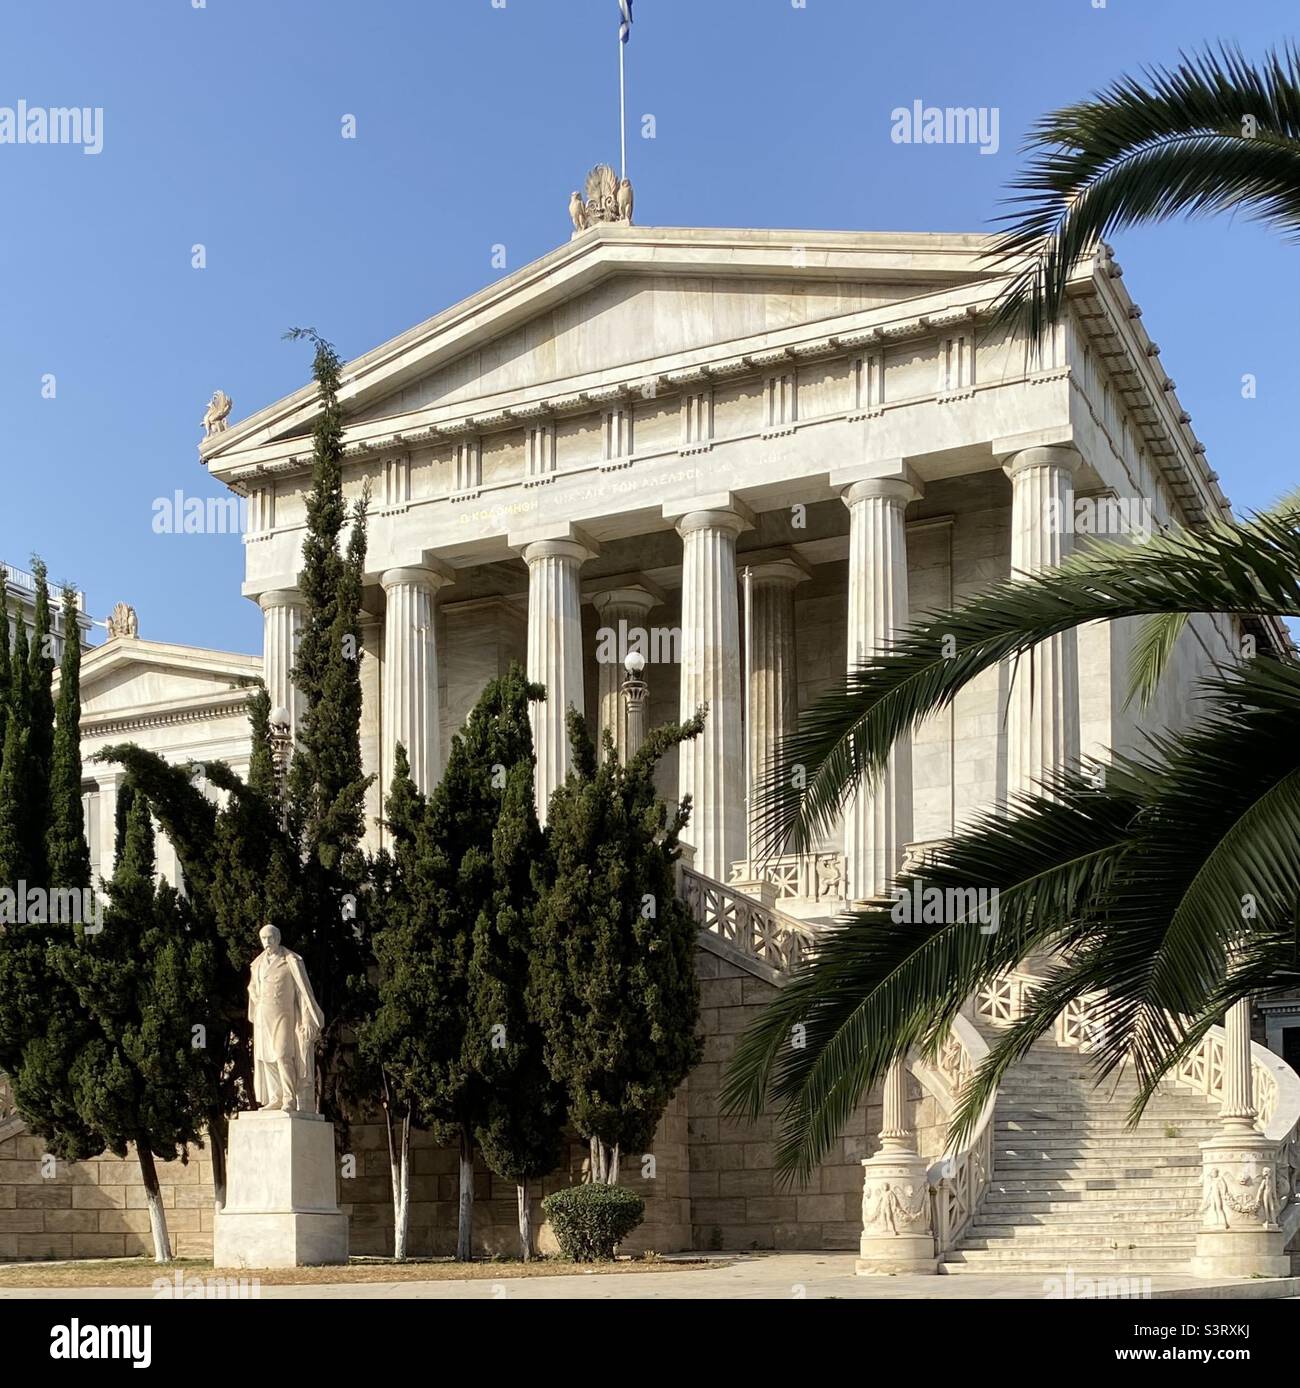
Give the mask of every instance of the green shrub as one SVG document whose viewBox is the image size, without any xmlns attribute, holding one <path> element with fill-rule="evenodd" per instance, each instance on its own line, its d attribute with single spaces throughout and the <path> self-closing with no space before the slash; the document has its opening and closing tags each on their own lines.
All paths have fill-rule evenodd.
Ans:
<svg viewBox="0 0 1300 1388">
<path fill-rule="evenodd" d="M 568 1187 L 545 1198 L 542 1203 L 544 1212 L 552 1227 L 564 1256 L 578 1263 L 613 1259 L 616 1246 L 641 1223 L 646 1208 L 643 1199 L 623 1187 L 592 1183 Z"/>
</svg>

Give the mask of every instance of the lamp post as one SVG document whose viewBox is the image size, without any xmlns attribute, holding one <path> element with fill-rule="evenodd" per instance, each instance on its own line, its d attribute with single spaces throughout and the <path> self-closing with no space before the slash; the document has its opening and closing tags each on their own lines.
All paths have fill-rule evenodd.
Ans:
<svg viewBox="0 0 1300 1388">
<path fill-rule="evenodd" d="M 646 657 L 640 651 L 632 650 L 626 656 L 623 663 L 628 676 L 620 687 L 623 703 L 623 734 L 621 751 L 625 765 L 639 750 L 644 740 L 648 685 L 641 675 L 646 663 Z"/>
<path fill-rule="evenodd" d="M 280 802 L 282 822 L 285 815 L 284 795 L 287 772 L 293 746 L 293 733 L 288 710 L 282 704 L 271 713 L 269 723 L 269 735 L 277 798 Z"/>
</svg>

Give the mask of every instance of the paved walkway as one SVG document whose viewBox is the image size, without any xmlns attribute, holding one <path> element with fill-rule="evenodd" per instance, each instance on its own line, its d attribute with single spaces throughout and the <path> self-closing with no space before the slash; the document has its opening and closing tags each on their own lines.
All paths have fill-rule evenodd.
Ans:
<svg viewBox="0 0 1300 1388">
<path fill-rule="evenodd" d="M 1131 1278 L 1112 1278 L 1110 1285 L 1063 1268 L 1056 1280 L 1019 1276 L 857 1277 L 852 1253 L 782 1253 L 739 1256 L 719 1268 L 604 1275 L 597 1273 L 551 1277 L 364 1283 L 260 1287 L 259 1296 L 265 1299 L 614 1299 L 947 1299 L 988 1298 L 1020 1300 L 1108 1295 L 1160 1298 L 1275 1298 L 1300 1296 L 1300 1278 L 1211 1282 L 1186 1277 L 1152 1276 L 1149 1287 Z M 2 1289 L 0 1300 L 35 1297 L 43 1299 L 117 1297 L 150 1300 L 155 1294 L 148 1288 Z"/>
</svg>

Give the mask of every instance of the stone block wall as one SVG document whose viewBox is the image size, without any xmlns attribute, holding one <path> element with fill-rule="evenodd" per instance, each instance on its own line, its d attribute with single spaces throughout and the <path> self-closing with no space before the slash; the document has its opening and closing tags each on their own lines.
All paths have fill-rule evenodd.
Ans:
<svg viewBox="0 0 1300 1388">
<path fill-rule="evenodd" d="M 699 956 L 705 1047 L 703 1063 L 691 1074 L 687 1096 L 692 1247 L 698 1250 L 797 1249 L 856 1249 L 861 1231 L 862 1159 L 876 1152 L 882 1119 L 880 1094 L 874 1090 L 857 1109 L 831 1152 L 807 1184 L 788 1188 L 779 1183 L 773 1162 L 774 1114 L 766 1114 L 753 1124 L 738 1124 L 721 1116 L 719 1099 L 724 1071 L 740 1036 L 775 994 L 775 987 L 728 960 L 701 949 Z M 911 1080 L 912 1110 L 922 1153 L 939 1156 L 946 1128 L 938 1105 Z"/>
</svg>

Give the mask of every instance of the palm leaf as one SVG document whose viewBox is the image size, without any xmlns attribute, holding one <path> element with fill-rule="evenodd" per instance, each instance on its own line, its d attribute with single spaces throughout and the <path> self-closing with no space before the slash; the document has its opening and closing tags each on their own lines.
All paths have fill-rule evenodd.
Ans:
<svg viewBox="0 0 1300 1388">
<path fill-rule="evenodd" d="M 800 718 L 796 732 L 781 742 L 756 797 L 757 839 L 762 854 L 805 850 L 833 827 L 858 783 L 881 775 L 895 741 L 950 703 L 971 680 L 1004 660 L 1020 655 L 1048 637 L 1092 621 L 1159 614 L 1212 612 L 1283 617 L 1300 613 L 1300 516 L 1290 502 L 1239 526 L 1218 522 L 1199 532 L 1176 530 L 1154 537 L 1143 546 L 1098 542 L 1055 569 L 1027 578 L 1004 581 L 951 612 L 924 617 L 903 630 L 890 647 L 833 684 Z"/>
<path fill-rule="evenodd" d="M 1235 49 L 1226 47 L 1185 58 L 1175 68 L 1147 68 L 1140 77 L 1125 76 L 1091 99 L 1051 113 L 1033 128 L 1026 148 L 1035 154 L 1026 173 L 1015 184 L 1014 210 L 999 219 L 1006 225 L 993 253 L 993 264 L 1014 270 L 999 307 L 999 320 L 1024 325 L 1035 343 L 1061 314 L 1071 273 L 1114 231 L 1179 215 L 1241 210 L 1292 237 L 1300 230 L 1300 56 L 1292 46 L 1271 53 L 1255 68 Z"/>
</svg>

